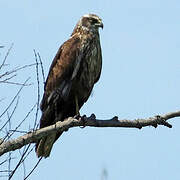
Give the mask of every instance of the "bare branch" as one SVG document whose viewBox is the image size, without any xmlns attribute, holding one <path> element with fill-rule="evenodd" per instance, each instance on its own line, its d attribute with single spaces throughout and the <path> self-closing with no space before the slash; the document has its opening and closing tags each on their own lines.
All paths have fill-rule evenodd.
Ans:
<svg viewBox="0 0 180 180">
<path fill-rule="evenodd" d="M 9 160 L 7 159 L 6 159 L 0 163 L 0 166 L 7 162 Z"/>
<path fill-rule="evenodd" d="M 14 97 L 10 103 L 0 116 L 0 118 L 4 115 L 11 106 L 20 93 L 21 92 L 23 88 L 26 83 L 30 78 L 28 78 L 23 84 L 20 89 L 19 89 L 17 93 Z"/>
<path fill-rule="evenodd" d="M 17 76 L 17 74 L 15 74 L 1 81 L 0 82 L 1 83 L 3 83 Z"/>
<path fill-rule="evenodd" d="M 42 157 L 41 157 L 33 168 L 30 172 L 24 179 L 25 180 L 30 176 L 37 167 L 38 165 L 42 159 Z"/>
<path fill-rule="evenodd" d="M 9 139 L 15 132 L 19 132 L 17 130 L 29 116 L 32 112 L 34 110 L 36 104 L 29 110 L 29 112 L 26 114 L 25 118 L 17 126 L 13 131 L 11 131 L 12 133 L 9 135 Z M 6 137 L 3 140 L 5 140 Z M 9 131 L 10 132 L 10 131 Z M 0 143 L 1 144 L 1 143 Z"/>
<path fill-rule="evenodd" d="M 37 53 L 39 58 L 41 70 L 43 78 L 43 82 L 45 85 L 45 75 L 43 65 L 40 54 L 38 53 Z"/>
<path fill-rule="evenodd" d="M 19 161 L 16 166 L 12 172 L 9 177 L 9 180 L 11 179 L 16 171 L 23 161 L 23 159 L 30 146 L 30 143 L 27 148 L 22 155 Z"/>
<path fill-rule="evenodd" d="M 8 124 L 6 123 L 9 123 L 11 119 L 17 108 L 19 102 L 19 98 L 18 96 L 17 101 L 12 112 L 10 116 L 8 116 L 8 119 L 5 123 L 0 129 L 0 131 L 4 129 L 3 128 Z M 9 134 L 6 135 L 9 136 Z M 10 130 L 10 127 L 9 128 Z"/>
<path fill-rule="evenodd" d="M 7 58 L 10 52 L 13 47 L 14 44 L 12 43 L 6 54 L 4 59 L 1 65 L 0 66 L 0 71 L 1 69 L 5 64 Z M 1 48 L 3 47 L 2 45 Z"/>
<path fill-rule="evenodd" d="M 22 161 L 21 160 L 23 167 L 24 179 L 26 176 L 26 172 L 25 163 L 26 162 Z M 25 155 L 23 155 L 25 151 L 25 146 L 22 154 L 20 149 L 19 148 L 19 153 L 21 157 L 23 156 Z M 10 177 L 10 176 L 9 175 L 9 177 Z"/>
<path fill-rule="evenodd" d="M 0 83 L 4 83 L 13 85 L 22 86 L 31 86 L 32 84 L 33 83 L 28 84 L 24 84 L 16 82 L 6 81 L 2 80 L 4 81 L 0 81 Z"/>
<path fill-rule="evenodd" d="M 31 64 L 22 66 L 18 67 L 20 66 L 13 68 L 15 69 L 9 70 L 11 71 L 6 71 L 6 72 L 0 75 L 0 79 L 4 77 L 5 76 L 7 76 L 17 72 L 24 69 L 28 68 L 32 66 L 35 66 L 37 64 L 35 63 Z"/>
<path fill-rule="evenodd" d="M 81 126 L 84 127 L 88 126 L 93 127 L 117 127 L 136 128 L 141 129 L 142 127 L 151 126 L 156 127 L 159 125 L 163 125 L 170 128 L 173 126 L 167 122 L 167 120 L 176 117 L 180 117 L 180 111 L 175 111 L 177 112 L 173 112 L 162 115 L 161 116 L 159 115 L 145 119 L 128 120 L 124 119 L 122 120 L 118 120 L 118 117 L 113 117 L 112 119 L 104 120 L 100 120 L 96 119 L 95 115 L 93 114 L 89 117 L 84 116 L 77 119 L 72 117 L 66 118 L 63 122 L 59 121 L 55 124 L 32 132 L 30 132 L 13 140 L 11 140 L 4 142 L 0 145 L 0 156 L 7 152 L 12 151 L 19 149 L 25 145 L 36 142 L 43 137 L 50 135 L 52 133 L 62 131 L 67 131 L 69 128 Z"/>
<path fill-rule="evenodd" d="M 34 51 L 35 58 L 36 64 L 36 73 L 37 87 L 37 97 L 38 95 L 37 100 L 37 105 L 35 118 L 34 127 L 33 129 L 35 129 L 39 126 L 35 126 L 37 125 L 37 121 L 39 109 L 40 97 L 40 87 L 39 74 L 38 63 L 37 54 L 35 50 Z"/>
<path fill-rule="evenodd" d="M 5 137 L 1 138 L 0 139 L 0 146 L 3 142 L 8 141 L 12 138 L 15 133 L 23 133 L 23 134 L 27 133 L 32 130 L 29 126 L 29 131 L 23 131 L 19 130 L 20 126 L 23 124 L 30 114 L 32 115 L 32 111 L 33 112 L 35 107 L 37 107 L 36 110 L 36 120 L 37 122 L 38 110 L 39 112 L 40 90 L 39 88 L 40 84 L 38 70 L 40 63 L 38 63 L 38 58 L 40 58 L 40 56 L 38 53 L 38 57 L 36 54 L 36 63 L 31 64 L 27 65 L 22 65 L 7 69 L 4 67 L 10 64 L 7 64 L 7 59 L 9 55 L 12 48 L 12 46 L 11 46 L 6 54 L 4 59 L 3 60 L 0 64 L 0 83 L 20 86 L 17 92 L 13 98 L 4 108 L 0 114 L 0 118 L 1 118 L 0 122 L 2 122 L 0 129 L 1 133 L 6 133 Z M 36 69 L 38 85 L 38 101 L 27 114 L 25 117 L 15 128 L 11 129 L 11 119 L 15 112 L 17 108 L 20 93 L 21 93 L 23 88 L 32 84 L 27 83 L 30 78 L 29 78 L 23 83 L 20 82 L 15 80 L 16 77 L 18 77 L 18 72 L 28 68 L 30 67 L 35 67 Z M 29 145 L 24 146 L 23 151 L 19 150 L 21 155 L 19 160 L 16 160 L 17 162 L 14 168 L 12 165 L 12 153 L 10 150 L 7 154 L 6 153 L 7 157 L 3 162 L 3 166 L 5 166 L 5 162 L 7 165 L 4 172 L 7 178 L 11 179 L 14 175 L 21 165 L 23 165 L 24 174 L 24 178 L 26 178 L 25 169 L 25 160 L 32 151 L 34 149 L 34 145 L 32 148 L 30 143 Z M 7 112 L 7 121 L 3 121 L 5 120 L 1 117 L 5 118 L 5 116 L 4 116 Z M 34 126 L 38 127 L 37 123 L 36 122 Z M 33 169 L 28 176 L 32 173 L 34 169 Z M 3 97 L 0 101 L 4 100 Z M 41 63 L 41 67 L 42 69 L 42 65 Z"/>
</svg>

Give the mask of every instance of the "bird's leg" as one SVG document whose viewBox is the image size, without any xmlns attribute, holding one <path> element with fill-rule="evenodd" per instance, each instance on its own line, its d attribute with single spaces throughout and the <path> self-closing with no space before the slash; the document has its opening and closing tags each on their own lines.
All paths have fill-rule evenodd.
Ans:
<svg viewBox="0 0 180 180">
<path fill-rule="evenodd" d="M 78 99 L 77 95 L 75 95 L 75 100 L 76 112 L 76 116 L 80 116 L 79 110 Z"/>
<path fill-rule="evenodd" d="M 83 123 L 82 127 L 81 125 L 80 128 L 85 128 L 86 126 L 87 119 L 86 115 L 84 115 L 80 118 L 80 122 L 81 120 Z"/>
<path fill-rule="evenodd" d="M 76 94 L 75 96 L 75 100 L 76 110 L 76 114 L 74 118 L 77 119 L 78 119 L 83 122 L 83 126 L 80 128 L 84 128 L 85 126 L 85 122 L 86 124 L 85 120 L 87 119 L 86 115 L 85 115 L 81 117 L 79 111 L 78 98 Z"/>
</svg>

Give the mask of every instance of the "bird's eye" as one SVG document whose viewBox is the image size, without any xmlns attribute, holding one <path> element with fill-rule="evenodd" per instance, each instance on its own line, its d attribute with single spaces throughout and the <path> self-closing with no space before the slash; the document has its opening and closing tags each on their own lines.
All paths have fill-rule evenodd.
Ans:
<svg viewBox="0 0 180 180">
<path fill-rule="evenodd" d="M 92 24 L 98 23 L 98 20 L 96 19 L 91 19 Z"/>
</svg>

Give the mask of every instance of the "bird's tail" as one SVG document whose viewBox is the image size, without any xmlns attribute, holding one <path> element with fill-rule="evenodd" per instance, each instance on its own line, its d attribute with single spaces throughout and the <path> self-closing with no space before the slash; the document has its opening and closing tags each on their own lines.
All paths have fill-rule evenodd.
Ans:
<svg viewBox="0 0 180 180">
<path fill-rule="evenodd" d="M 38 157 L 45 157 L 45 158 L 49 157 L 50 153 L 52 149 L 53 145 L 57 138 L 58 137 L 62 134 L 62 132 L 60 133 L 54 133 L 46 137 L 43 137 L 36 145 L 36 153 Z"/>
<path fill-rule="evenodd" d="M 53 133 L 45 137 L 44 137 L 41 139 L 36 143 L 36 147 L 35 150 L 38 157 L 43 157 L 47 158 L 50 154 L 51 150 L 53 146 L 53 145 L 58 138 L 62 133 L 62 132 L 58 132 Z M 40 120 L 40 128 L 41 128 L 54 124 L 52 123 L 56 123 L 55 122 L 54 118 L 55 119 L 54 115 L 55 113 L 50 109 L 52 108 L 47 108 L 43 113 Z M 60 118 L 60 113 L 59 116 Z M 62 117 L 62 114 L 61 115 Z"/>
</svg>

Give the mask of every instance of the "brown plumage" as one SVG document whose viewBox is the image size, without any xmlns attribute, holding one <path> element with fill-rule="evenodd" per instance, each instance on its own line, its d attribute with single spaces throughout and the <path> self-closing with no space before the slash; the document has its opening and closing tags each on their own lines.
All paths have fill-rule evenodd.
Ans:
<svg viewBox="0 0 180 180">
<path fill-rule="evenodd" d="M 44 93 L 41 104 L 42 115 L 40 121 L 40 128 L 42 128 L 54 124 L 56 121 L 56 116 L 60 117 L 61 121 L 68 117 L 76 115 L 81 107 L 86 102 L 90 95 L 94 85 L 99 79 L 101 71 L 102 65 L 102 59 L 100 43 L 98 28 L 101 27 L 103 28 L 102 20 L 96 15 L 92 14 L 88 14 L 81 17 L 76 26 L 72 34 L 68 40 L 60 47 L 54 59 L 50 68 L 48 76 L 45 84 Z M 42 138 L 36 145 L 36 152 L 38 157 L 48 157 L 52 148 L 53 144 L 56 140 L 62 133 L 57 133 L 50 136 Z"/>
</svg>

